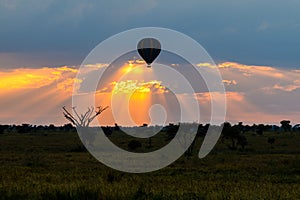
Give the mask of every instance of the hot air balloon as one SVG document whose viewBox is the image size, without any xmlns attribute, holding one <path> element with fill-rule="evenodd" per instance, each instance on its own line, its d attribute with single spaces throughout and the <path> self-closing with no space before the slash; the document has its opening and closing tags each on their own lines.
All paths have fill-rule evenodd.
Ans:
<svg viewBox="0 0 300 200">
<path fill-rule="evenodd" d="M 161 45 L 159 41 L 157 39 L 153 38 L 145 38 L 141 40 L 140 40 L 137 46 L 138 53 L 140 54 L 140 55 L 148 65 L 148 67 L 151 67 L 151 63 L 155 60 L 160 53 L 161 51 Z"/>
</svg>

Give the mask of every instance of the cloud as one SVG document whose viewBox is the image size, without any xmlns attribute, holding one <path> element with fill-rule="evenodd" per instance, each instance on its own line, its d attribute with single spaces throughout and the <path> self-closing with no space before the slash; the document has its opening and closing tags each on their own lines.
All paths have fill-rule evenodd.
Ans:
<svg viewBox="0 0 300 200">
<path fill-rule="evenodd" d="M 0 115 L 1 123 L 5 123 L 9 124 L 14 123 L 20 124 L 21 123 L 44 124 L 54 123 L 61 124 L 65 122 L 61 114 L 61 107 L 64 105 L 70 105 L 71 101 L 70 100 L 77 71 L 75 67 L 62 66 L 64 67 L 52 68 L 46 68 L 48 67 L 37 69 L 23 68 L 19 68 L 11 70 L 0 70 L 0 94 L 1 104 L 0 108 L 1 112 Z"/>
<path fill-rule="evenodd" d="M 218 67 L 223 79 L 226 90 L 227 104 L 227 117 L 228 121 L 243 121 L 249 123 L 257 123 L 257 121 L 264 123 L 273 123 L 277 124 L 282 118 L 289 118 L 295 123 L 299 122 L 299 112 L 300 108 L 296 100 L 300 98 L 300 70 L 277 68 L 269 66 L 249 65 L 232 62 L 224 62 L 216 65 L 217 66 L 207 63 L 201 63 L 196 66 L 203 67 Z M 205 103 L 205 100 L 209 100 L 209 98 L 204 98 L 203 97 L 199 99 L 200 103 Z M 261 116 L 258 120 L 257 116 Z M 204 95 L 206 97 L 209 95 Z"/>
<path fill-rule="evenodd" d="M 180 31 L 190 36 L 205 46 L 210 54 L 218 60 L 226 60 L 230 58 L 242 63 L 253 62 L 280 66 L 297 67 L 299 60 L 299 44 L 298 40 L 299 30 L 299 1 L 292 0 L 284 1 L 275 0 L 259 1 L 245 1 L 241 2 L 233 0 L 227 1 L 193 1 L 186 2 L 169 0 L 163 1 L 152 0 L 144 1 L 103 1 L 105 0 L 83 2 L 78 0 L 67 1 L 51 0 L 1 0 L 0 5 L 0 11 L 1 15 L 0 22 L 1 27 L 0 38 L 6 38 L 0 42 L 0 52 L 5 53 L 15 53 L 12 59 L 2 60 L 1 66 L 5 63 L 9 65 L 22 60 L 18 55 L 26 52 L 33 57 L 38 53 L 44 54 L 44 62 L 39 66 L 55 66 L 57 59 L 51 59 L 58 51 L 71 54 L 72 59 L 64 58 L 62 64 L 75 64 L 71 61 L 78 60 L 78 54 L 83 59 L 86 54 L 101 41 L 115 34 L 132 28 L 149 26 L 165 27 Z M 31 66 L 36 60 L 29 60 L 25 65 Z"/>
<path fill-rule="evenodd" d="M 276 89 L 285 91 L 290 92 L 298 89 L 299 87 L 300 89 L 300 84 L 296 81 L 293 82 L 296 84 L 292 84 L 281 86 L 283 85 L 275 84 L 273 87 L 273 89 Z"/>
<path fill-rule="evenodd" d="M 276 68 L 269 66 L 246 65 L 232 62 L 227 62 L 218 64 L 219 69 L 223 77 L 227 93 L 228 112 L 227 116 L 229 120 L 238 121 L 238 120 L 245 121 L 249 123 L 255 123 L 258 121 L 270 123 L 278 123 L 280 119 L 287 118 L 291 119 L 294 123 L 299 122 L 299 112 L 300 108 L 296 100 L 300 98 L 300 71 L 294 70 Z M 234 80 L 236 84 L 227 84 Z M 256 116 L 260 116 L 259 120 Z"/>
<path fill-rule="evenodd" d="M 234 80 L 229 80 L 223 79 L 222 81 L 225 85 L 229 86 L 230 85 L 235 85 L 238 83 Z"/>
<path fill-rule="evenodd" d="M 291 70 L 276 68 L 270 66 L 248 65 L 232 62 L 225 62 L 214 65 L 207 63 L 200 63 L 196 66 L 204 68 L 218 68 L 223 78 L 223 82 L 226 88 L 227 106 L 227 115 L 226 120 L 234 122 L 243 121 L 247 123 L 273 123 L 277 124 L 281 118 L 288 118 L 296 122 L 298 119 L 299 112 L 295 111 L 298 106 L 297 100 L 300 96 L 300 70 Z M 124 73 L 132 74 L 117 82 L 107 82 L 108 84 L 99 91 L 99 93 L 109 93 L 114 90 L 118 93 L 126 94 L 135 91 L 138 93 L 164 93 L 168 92 L 161 82 L 156 81 L 134 80 L 139 75 L 133 72 L 135 61 L 130 61 L 128 65 L 124 65 L 120 70 Z M 206 122 L 209 122 L 210 110 L 211 93 L 204 90 L 197 92 L 196 96 L 202 111 L 201 119 Z M 262 116 L 259 120 L 256 116 Z M 153 89 L 159 88 L 158 92 Z M 193 79 L 194 83 L 198 81 Z M 180 64 L 176 66 L 181 67 Z"/>
<path fill-rule="evenodd" d="M 300 71 L 276 68 L 269 66 L 254 66 L 231 62 L 224 62 L 216 65 L 220 71 L 226 88 L 227 106 L 227 111 L 226 120 L 233 122 L 242 121 L 246 123 L 269 123 L 278 124 L 280 120 L 284 118 L 289 119 L 294 123 L 299 123 L 300 105 L 299 106 L 300 90 Z M 81 82 L 75 78 L 79 68 L 72 66 L 63 66 L 55 68 L 21 68 L 0 70 L 0 96 L 1 100 L 0 111 L 1 109 L 0 118 L 2 123 L 21 123 L 46 124 L 51 123 L 62 124 L 66 122 L 61 113 L 61 107 L 64 105 L 71 106 L 71 98 L 74 82 Z M 145 76 L 143 71 L 136 72 L 133 68 L 128 71 L 129 75 L 121 79 L 114 77 L 107 78 L 104 85 L 97 92 L 97 105 L 110 105 L 112 93 L 114 98 L 121 97 L 126 99 L 129 93 L 134 93 L 132 102 L 136 105 L 131 108 L 138 123 L 147 122 L 146 117 L 145 119 L 139 119 L 140 115 L 139 110 L 145 112 L 148 118 L 147 109 L 143 109 L 143 102 L 147 104 L 146 108 L 150 108 L 152 103 L 159 103 L 163 100 L 163 105 L 173 109 L 177 104 L 173 105 L 171 101 L 174 97 L 171 91 L 160 81 L 155 79 L 155 74 Z M 206 91 L 198 91 L 194 97 L 183 94 L 179 95 L 188 102 L 189 98 L 197 98 L 201 109 L 201 119 L 205 122 L 209 122 L 210 117 L 211 93 Z M 98 64 L 86 66 L 86 74 L 95 74 L 94 71 L 105 68 L 107 64 Z M 101 122 L 110 124 L 114 122 L 113 115 L 108 111 L 101 117 Z M 120 76 L 124 73 L 123 68 L 117 68 L 114 72 Z M 121 107 L 124 99 L 116 100 Z M 213 67 L 208 64 L 199 65 L 199 67 Z M 179 112 L 169 112 L 175 115 Z M 129 64 L 123 66 L 131 68 Z M 171 117 L 173 120 L 178 118 Z M 121 112 L 126 114 L 125 110 Z M 135 110 L 138 105 L 139 109 Z"/>
<path fill-rule="evenodd" d="M 97 63 L 95 64 L 87 64 L 83 66 L 86 68 L 99 69 L 99 68 L 108 67 L 109 64 L 105 63 Z"/>
<path fill-rule="evenodd" d="M 300 72 L 295 70 L 283 69 L 266 66 L 245 65 L 237 63 L 231 62 L 226 62 L 218 64 L 219 69 L 224 79 L 233 80 L 237 83 L 238 87 L 235 87 L 236 90 L 243 91 L 250 91 L 256 89 L 268 88 L 271 89 L 283 89 L 283 87 L 290 88 L 298 87 L 299 83 L 297 80 L 300 80 Z M 230 87 L 226 88 L 230 90 Z"/>
<path fill-rule="evenodd" d="M 112 82 L 98 90 L 97 93 L 112 93 L 117 94 L 121 93 L 123 94 L 142 93 L 147 93 L 158 94 L 167 93 L 170 91 L 164 86 L 163 86 L 161 81 L 154 80 L 150 81 L 146 81 L 132 80 L 127 80 L 123 81 L 124 80 L 117 82 Z"/>
<path fill-rule="evenodd" d="M 199 63 L 195 65 L 198 67 L 204 67 L 215 68 L 218 66 L 211 64 L 213 63 Z"/>
<path fill-rule="evenodd" d="M 21 68 L 12 70 L 0 71 L 0 79 L 1 77 L 0 88 L 1 90 L 26 89 L 34 89 L 43 87 L 51 84 L 71 75 L 73 75 L 77 73 L 77 69 L 71 67 L 63 66 L 64 67 L 54 68 L 46 68 L 35 69 Z"/>
</svg>

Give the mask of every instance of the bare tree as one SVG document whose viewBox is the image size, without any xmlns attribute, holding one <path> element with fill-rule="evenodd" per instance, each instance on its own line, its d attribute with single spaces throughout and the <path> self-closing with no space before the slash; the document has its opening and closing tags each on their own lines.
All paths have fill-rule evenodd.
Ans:
<svg viewBox="0 0 300 200">
<path fill-rule="evenodd" d="M 108 106 L 104 107 L 100 106 L 95 109 L 92 107 L 88 108 L 88 109 L 84 114 L 80 114 L 80 116 L 76 110 L 76 107 L 72 107 L 72 109 L 75 114 L 75 116 L 72 114 L 63 106 L 64 113 L 63 111 L 63 113 L 65 118 L 77 127 L 89 127 L 90 123 L 99 115 L 105 110 L 109 107 Z"/>
</svg>

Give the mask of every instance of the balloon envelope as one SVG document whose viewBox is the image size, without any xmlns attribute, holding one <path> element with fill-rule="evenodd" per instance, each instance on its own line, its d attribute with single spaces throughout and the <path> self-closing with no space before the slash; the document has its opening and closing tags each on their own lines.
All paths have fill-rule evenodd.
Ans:
<svg viewBox="0 0 300 200">
<path fill-rule="evenodd" d="M 160 53 L 161 51 L 161 45 L 159 41 L 157 39 L 153 38 L 145 38 L 141 40 L 140 40 L 137 46 L 138 52 L 140 55 L 145 61 L 148 65 L 149 68 L 151 64 L 154 60 L 155 60 Z"/>
</svg>

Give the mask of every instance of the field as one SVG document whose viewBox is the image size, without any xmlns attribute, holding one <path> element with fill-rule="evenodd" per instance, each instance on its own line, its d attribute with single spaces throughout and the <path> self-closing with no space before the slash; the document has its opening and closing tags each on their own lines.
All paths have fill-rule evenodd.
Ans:
<svg viewBox="0 0 300 200">
<path fill-rule="evenodd" d="M 228 149 L 229 140 L 224 143 L 220 140 L 212 152 L 203 159 L 199 159 L 197 155 L 201 141 L 200 137 L 196 143 L 192 156 L 188 157 L 183 156 L 173 164 L 161 170 L 143 174 L 133 174 L 118 172 L 103 165 L 85 151 L 76 133 L 72 132 L 40 132 L 23 134 L 11 133 L 0 134 L 0 199 L 300 199 L 300 132 L 284 133 L 266 133 L 259 135 L 250 132 L 246 133 L 248 144 L 244 150 L 232 150 Z M 129 140 L 119 134 L 112 133 L 111 140 L 122 145 L 126 148 Z M 145 140 L 137 151 L 145 151 L 149 148 Z M 273 145 L 267 143 L 270 136 L 276 139 Z M 152 141 L 153 146 L 164 140 L 157 138 Z"/>
</svg>

